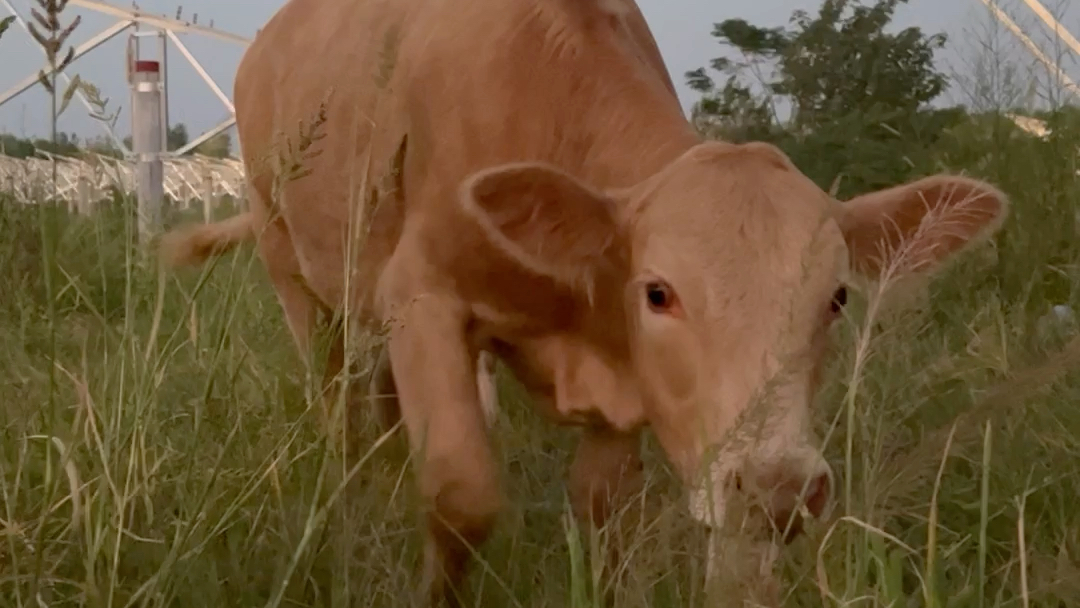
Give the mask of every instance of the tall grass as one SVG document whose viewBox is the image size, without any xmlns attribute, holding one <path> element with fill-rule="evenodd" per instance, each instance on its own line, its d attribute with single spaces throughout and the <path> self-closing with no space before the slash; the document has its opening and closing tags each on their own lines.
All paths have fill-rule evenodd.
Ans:
<svg viewBox="0 0 1080 608">
<path fill-rule="evenodd" d="M 131 231 L 130 201 L 115 200 L 87 219 L 48 203 L 34 210 L 4 199 L 0 203 L 0 422 L 0 606 L 412 606 L 420 553 L 417 501 L 400 435 L 386 441 L 372 421 L 363 430 L 366 453 L 354 465 L 357 482 L 342 492 L 344 474 L 320 426 L 318 387 L 301 364 L 265 272 L 249 246 L 227 255 L 200 271 L 163 275 L 141 262 Z M 1075 606 L 1080 598 L 1080 445 L 1080 344 L 1073 321 L 1044 318 L 1056 304 L 1079 308 L 1080 244 L 1075 238 L 1080 184 L 1073 167 L 1080 127 L 1061 113 L 1047 142 L 1020 135 L 1005 118 L 990 114 L 969 120 L 940 145 L 939 164 L 992 180 L 1012 197 L 1013 211 L 1002 234 L 930 282 L 926 297 L 897 310 L 869 295 L 855 300 L 837 334 L 838 352 L 816 410 L 828 457 L 844 481 L 834 516 L 786 549 L 782 563 L 784 606 L 982 608 Z M 624 538 L 594 536 L 572 524 L 563 487 L 575 435 L 543 424 L 511 378 L 500 378 L 502 411 L 494 434 L 513 504 L 469 580 L 477 606 L 587 607 L 610 589 L 619 608 L 709 607 L 704 587 L 705 539 L 684 513 L 678 487 L 651 437 L 645 450 L 649 483 L 634 534 Z M 54 284 L 43 281 L 39 213 L 54 224 Z M 626 544 L 618 579 L 601 576 L 598 548 L 607 541 Z"/>
</svg>

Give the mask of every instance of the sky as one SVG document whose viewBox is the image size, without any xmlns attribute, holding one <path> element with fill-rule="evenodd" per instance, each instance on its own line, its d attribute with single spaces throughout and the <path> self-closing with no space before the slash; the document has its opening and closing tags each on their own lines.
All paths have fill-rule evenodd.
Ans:
<svg viewBox="0 0 1080 608">
<path fill-rule="evenodd" d="M 737 17 L 759 26 L 785 26 L 794 10 L 816 11 L 822 0 L 637 0 L 654 34 L 668 68 L 676 82 L 684 108 L 690 109 L 696 95 L 685 86 L 683 73 L 704 65 L 724 51 L 710 35 L 713 23 Z M 981 0 L 911 0 L 898 10 L 895 27 L 917 26 L 928 32 L 946 32 L 951 42 L 940 57 L 943 66 L 963 70 L 964 58 L 971 56 L 980 40 L 984 40 L 993 22 Z M 229 112 L 170 42 L 168 50 L 169 70 L 169 122 L 185 122 L 192 137 L 229 117 Z M 128 36 L 125 32 L 77 60 L 67 71 L 97 85 L 109 101 L 109 110 L 119 110 L 116 131 L 122 136 L 130 132 L 129 95 L 125 81 L 124 59 Z M 183 0 L 181 18 L 247 37 L 253 36 L 285 0 Z M 0 40 L 0 95 L 42 67 L 43 54 L 17 23 Z M 39 85 L 0 106 L 0 131 L 28 137 L 44 134 L 48 128 L 48 98 Z M 192 34 L 182 34 L 178 37 L 231 99 L 234 72 L 244 49 L 239 45 Z M 1052 35 L 1020 0 L 1006 0 L 999 3 L 1044 50 L 1055 56 Z M 111 18 L 74 5 L 69 5 L 69 20 L 80 14 L 82 22 L 69 41 L 75 47 L 116 22 Z M 60 129 L 87 137 L 104 133 L 100 122 L 91 118 L 77 100 L 61 116 Z M 1080 6 L 1069 7 L 1070 0 L 1042 0 L 1074 35 L 1080 37 Z M 144 12 L 177 17 L 177 0 L 140 0 L 139 6 Z M 155 39 L 142 38 L 143 58 L 155 59 L 160 56 Z M 25 17 L 36 0 L 7 0 Z M 1064 67 L 1075 79 L 1080 80 L 1076 58 Z M 1006 32 L 1002 37 L 1015 46 L 1015 40 Z M 116 0 L 106 0 L 117 6 L 131 7 Z M 6 12 L 0 0 L 0 16 Z"/>
</svg>

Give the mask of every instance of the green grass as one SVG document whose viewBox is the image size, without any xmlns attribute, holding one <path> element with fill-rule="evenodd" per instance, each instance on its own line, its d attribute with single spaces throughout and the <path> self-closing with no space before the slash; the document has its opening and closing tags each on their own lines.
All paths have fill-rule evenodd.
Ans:
<svg viewBox="0 0 1080 608">
<path fill-rule="evenodd" d="M 131 222 L 119 201 L 85 219 L 46 206 L 44 213 L 5 201 L 0 209 L 0 557 L 0 606 L 411 606 L 420 551 L 415 494 L 400 435 L 370 454 L 358 468 L 356 486 L 338 493 L 344 471 L 319 428 L 318 406 L 264 272 L 248 246 L 203 269 L 160 277 L 131 244 Z M 1050 329 L 1037 322 L 1056 303 L 1080 308 L 1074 210 L 1080 187 L 1070 160 L 1077 138 L 1045 142 L 1005 137 L 996 131 L 956 141 L 943 162 L 993 180 L 1013 197 L 1013 212 L 1001 235 L 931 282 L 928 298 L 879 318 L 867 317 L 867 299 L 855 297 L 847 321 L 837 331 L 837 354 L 816 409 L 829 458 L 843 481 L 835 516 L 789 547 L 782 565 L 787 606 L 977 607 L 1075 607 L 1080 598 L 1080 377 L 1071 367 L 1080 358 L 1072 324 Z M 477 605 L 576 608 L 594 605 L 592 540 L 568 523 L 564 481 L 576 434 L 543 424 L 512 380 L 501 377 L 502 410 L 495 438 L 512 504 L 469 581 Z M 679 489 L 650 436 L 647 447 L 648 501 L 616 592 L 618 607 L 709 607 L 703 590 L 705 540 L 683 511 Z M 38 226 L 45 216 L 55 220 L 55 271 L 51 288 L 43 278 L 47 262 Z M 372 446 L 380 434 L 371 423 L 362 444 Z"/>
</svg>

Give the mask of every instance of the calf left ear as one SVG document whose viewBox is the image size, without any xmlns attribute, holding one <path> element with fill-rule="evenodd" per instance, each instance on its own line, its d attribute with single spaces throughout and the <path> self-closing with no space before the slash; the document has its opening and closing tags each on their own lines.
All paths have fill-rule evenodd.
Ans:
<svg viewBox="0 0 1080 608">
<path fill-rule="evenodd" d="M 618 261 L 622 243 L 617 204 L 614 200 L 561 170 L 542 163 L 511 163 L 484 170 L 472 175 L 462 184 L 459 200 L 466 214 L 474 220 L 497 250 L 517 266 L 570 287 L 590 289 L 595 276 Z"/>
<path fill-rule="evenodd" d="M 896 276 L 912 273 L 935 271 L 946 261 L 970 245 L 988 237 L 999 229 L 1008 213 L 1008 199 L 1001 191 L 982 181 L 956 176 L 938 175 L 854 198 L 844 204 L 840 224 L 849 249 L 852 269 L 871 279 L 879 279 L 885 274 Z"/>
</svg>

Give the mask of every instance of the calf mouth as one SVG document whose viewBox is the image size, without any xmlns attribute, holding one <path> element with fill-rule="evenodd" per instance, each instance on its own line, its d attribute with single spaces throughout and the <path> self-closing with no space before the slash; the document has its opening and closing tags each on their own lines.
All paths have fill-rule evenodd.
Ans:
<svg viewBox="0 0 1080 608">
<path fill-rule="evenodd" d="M 751 540 L 786 546 L 792 544 L 806 533 L 811 521 L 819 519 L 809 512 L 805 505 L 800 505 L 796 510 L 771 511 L 767 507 L 767 502 L 760 499 L 738 494 L 728 504 L 724 522 L 718 526 L 699 520 L 698 524 L 711 532 L 719 532 L 724 529 L 726 534 L 740 534 Z"/>
<path fill-rule="evenodd" d="M 797 511 L 792 513 L 769 517 L 769 534 L 775 538 L 779 538 L 783 545 L 789 545 L 805 533 L 805 525 L 806 517 L 801 513 Z"/>
</svg>

